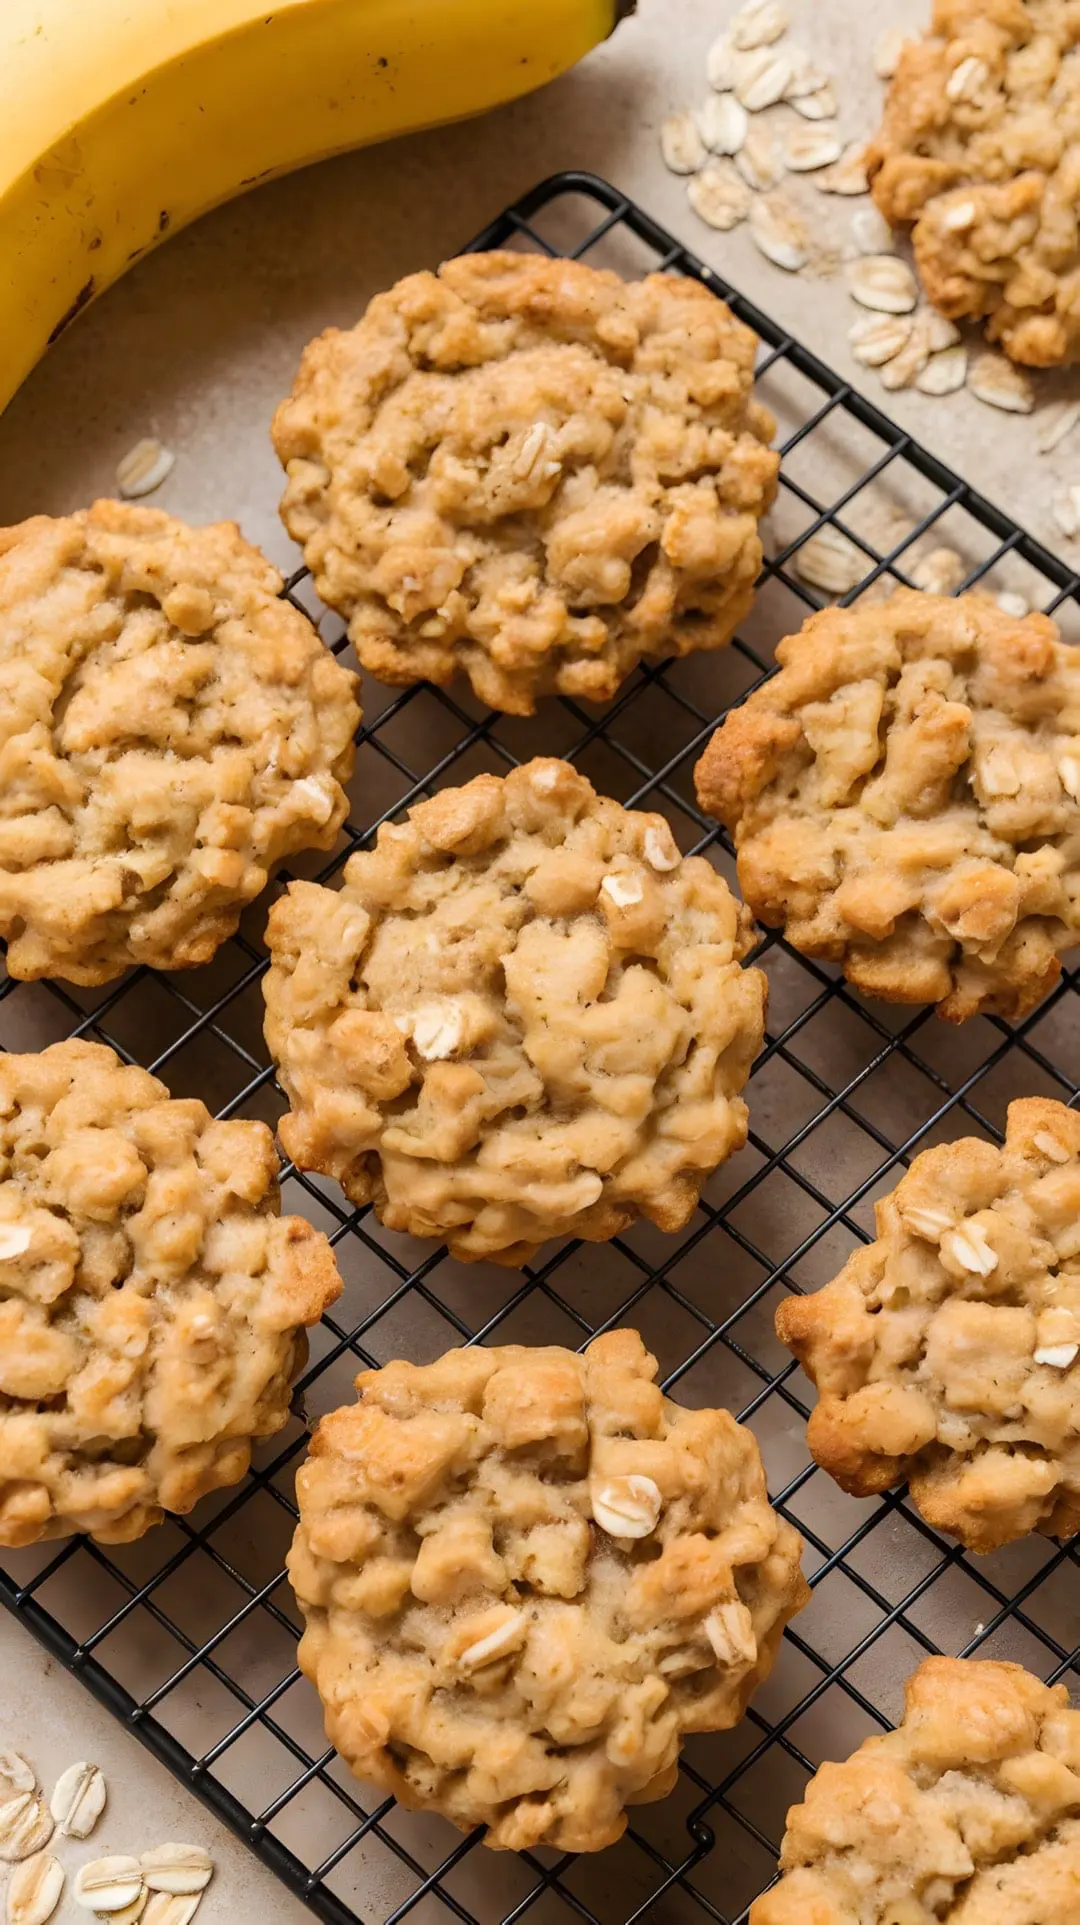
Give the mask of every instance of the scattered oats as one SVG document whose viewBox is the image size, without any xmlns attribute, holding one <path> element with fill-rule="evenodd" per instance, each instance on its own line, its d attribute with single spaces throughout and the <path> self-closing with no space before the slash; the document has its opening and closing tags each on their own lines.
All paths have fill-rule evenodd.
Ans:
<svg viewBox="0 0 1080 1925">
<path fill-rule="evenodd" d="M 183 1895 L 173 1895 L 159 1892 L 150 1895 L 149 1902 L 142 1915 L 143 1925 L 189 1925 L 201 1902 L 201 1894 Z"/>
<path fill-rule="evenodd" d="M 850 294 L 859 304 L 872 310 L 894 314 L 914 311 L 918 300 L 918 288 L 911 270 L 904 261 L 893 255 L 864 256 L 849 266 L 847 271 Z"/>
<path fill-rule="evenodd" d="M 117 487 L 121 496 L 128 499 L 138 498 L 151 494 L 164 483 L 175 464 L 175 454 L 154 438 L 142 438 L 134 445 L 118 464 L 116 472 Z"/>
<path fill-rule="evenodd" d="M 996 603 L 1001 610 L 1008 615 L 1019 619 L 1027 615 L 1030 611 L 1030 606 L 1026 598 L 1018 593 L 1007 591 L 1002 591 L 995 596 Z"/>
<path fill-rule="evenodd" d="M 870 562 L 842 533 L 827 523 L 797 550 L 794 557 L 795 570 L 803 581 L 832 595 L 843 594 L 858 585 L 870 568 Z"/>
<path fill-rule="evenodd" d="M 870 188 L 866 168 L 866 144 L 855 140 L 842 150 L 835 165 L 830 166 L 816 177 L 814 184 L 823 192 L 850 197 L 865 195 Z M 863 253 L 890 252 L 892 244 L 891 228 L 879 213 L 878 220 L 885 231 L 885 247 L 869 247 L 859 249 Z"/>
<path fill-rule="evenodd" d="M 661 1492 L 655 1482 L 646 1476 L 629 1475 L 590 1485 L 590 1500 L 594 1522 L 610 1537 L 641 1540 L 655 1529 L 662 1506 Z"/>
<path fill-rule="evenodd" d="M 1034 1349 L 1033 1360 L 1036 1364 L 1045 1365 L 1062 1370 L 1070 1368 L 1080 1351 L 1080 1343 L 1066 1343 L 1066 1344 L 1042 1346 Z"/>
<path fill-rule="evenodd" d="M 986 351 L 975 356 L 969 371 L 967 385 L 969 390 L 977 399 L 1002 410 L 1027 414 L 1034 408 L 1034 393 L 1031 381 L 1027 374 L 1003 355 L 992 351 Z"/>
<path fill-rule="evenodd" d="M 706 75 L 709 83 L 718 93 L 733 90 L 735 83 L 735 73 L 734 50 L 730 35 L 725 33 L 720 35 L 712 44 L 706 57 Z"/>
<path fill-rule="evenodd" d="M 734 161 L 740 174 L 749 187 L 758 192 L 768 192 L 778 185 L 783 173 L 783 168 L 773 131 L 764 119 L 755 119 L 750 122 L 745 141 Z"/>
<path fill-rule="evenodd" d="M 44 1800 L 31 1791 L 21 1790 L 0 1802 L 0 1862 L 16 1863 L 42 1850 L 52 1836 L 54 1824 Z"/>
<path fill-rule="evenodd" d="M 852 234 L 859 252 L 864 255 L 884 255 L 894 250 L 894 236 L 890 225 L 875 204 L 871 203 L 854 211 L 851 221 Z"/>
<path fill-rule="evenodd" d="M 706 149 L 693 114 L 688 108 L 667 117 L 662 124 L 660 138 L 661 152 L 665 165 L 673 172 L 680 175 L 693 174 L 705 161 Z"/>
<path fill-rule="evenodd" d="M 940 1249 L 962 1268 L 970 1273 L 986 1276 L 992 1273 L 998 1265 L 998 1256 L 988 1243 L 982 1228 L 970 1219 L 942 1238 Z"/>
<path fill-rule="evenodd" d="M 967 373 L 967 350 L 961 345 L 955 345 L 933 353 L 916 378 L 915 385 L 920 391 L 933 396 L 943 396 L 956 391 L 964 386 Z"/>
<path fill-rule="evenodd" d="M 141 1885 L 137 1895 L 130 1904 L 111 1914 L 98 1914 L 99 1919 L 107 1919 L 109 1925 L 135 1925 L 146 1914 L 150 1894 L 146 1886 Z"/>
<path fill-rule="evenodd" d="M 929 351 L 925 326 L 921 317 L 917 314 L 913 317 L 911 333 L 906 346 L 880 369 L 880 378 L 883 386 L 891 392 L 911 386 L 922 373 L 928 363 Z"/>
<path fill-rule="evenodd" d="M 928 593 L 948 596 L 964 579 L 968 570 L 960 554 L 950 547 L 936 547 L 911 568 L 911 579 L 916 586 Z"/>
<path fill-rule="evenodd" d="M 65 1873 L 58 1860 L 50 1854 L 40 1852 L 22 1862 L 11 1877 L 6 1896 L 6 1925 L 46 1925 L 60 1901 L 65 1881 Z"/>
<path fill-rule="evenodd" d="M 1057 526 L 1066 538 L 1073 539 L 1080 533 L 1080 485 L 1072 483 L 1054 503 L 1052 510 Z"/>
<path fill-rule="evenodd" d="M 741 51 L 748 51 L 769 45 L 781 38 L 790 24 L 790 16 L 778 0 L 751 0 L 735 14 L 730 24 L 731 37 L 735 48 Z"/>
<path fill-rule="evenodd" d="M 1048 408 L 1039 415 L 1035 431 L 1036 446 L 1041 454 L 1049 454 L 1072 432 L 1080 418 L 1080 401 L 1065 401 Z"/>
<path fill-rule="evenodd" d="M 470 1672 L 499 1659 L 518 1649 L 523 1644 L 527 1631 L 527 1622 L 524 1612 L 507 1607 L 506 1615 L 496 1628 L 464 1651 L 458 1659 L 463 1670 Z"/>
<path fill-rule="evenodd" d="M 787 56 L 766 47 L 749 53 L 737 55 L 735 62 L 735 92 L 739 101 L 749 112 L 758 112 L 777 103 L 783 98 L 792 78 L 792 66 Z"/>
<path fill-rule="evenodd" d="M 784 97 L 792 103 L 805 96 L 819 93 L 831 83 L 831 76 L 815 63 L 804 48 L 792 45 L 785 50 L 792 72 Z"/>
<path fill-rule="evenodd" d="M 957 326 L 934 308 L 926 307 L 920 312 L 926 328 L 928 345 L 932 354 L 961 343 L 961 334 Z"/>
<path fill-rule="evenodd" d="M 88 1837 L 105 1807 L 107 1793 L 104 1777 L 96 1765 L 81 1761 L 68 1768 L 58 1779 L 50 1801 L 50 1811 L 61 1834 L 82 1839 Z"/>
<path fill-rule="evenodd" d="M 805 227 L 796 208 L 782 192 L 776 191 L 755 198 L 750 209 L 749 224 L 752 237 L 759 250 L 776 265 L 788 271 L 795 271 L 804 266 L 809 256 L 809 242 Z"/>
<path fill-rule="evenodd" d="M 964 231 L 972 226 L 976 217 L 976 206 L 973 201 L 967 200 L 954 203 L 945 207 L 938 216 L 940 226 L 947 231 L 952 232 Z"/>
<path fill-rule="evenodd" d="M 954 68 L 945 85 L 946 98 L 954 102 L 971 102 L 990 79 L 990 70 L 984 61 L 976 56 L 967 56 Z"/>
<path fill-rule="evenodd" d="M 818 121 L 832 118 L 838 112 L 835 92 L 830 82 L 826 82 L 823 86 L 816 90 L 798 94 L 785 96 L 796 111 L 804 118 L 811 121 Z"/>
<path fill-rule="evenodd" d="M 37 1781 L 33 1769 L 21 1755 L 13 1751 L 0 1753 L 0 1798 L 5 1798 L 16 1792 L 32 1792 L 36 1790 Z M 26 1241 L 7 1249 L 0 1243 L 0 1257 L 13 1256 L 19 1254 L 29 1246 L 30 1236 L 26 1231 Z M 20 1228 L 12 1232 L 20 1238 L 24 1233 Z M 1 1237 L 9 1230 L 6 1224 L 0 1232 Z"/>
<path fill-rule="evenodd" d="M 87 1910 L 110 1914 L 121 1911 L 137 1900 L 143 1883 L 139 1861 L 132 1856 L 112 1855 L 84 1863 L 78 1869 L 73 1880 L 72 1895 L 76 1903 Z"/>
<path fill-rule="evenodd" d="M 902 1218 L 906 1227 L 917 1235 L 927 1240 L 936 1242 L 952 1225 L 952 1218 L 945 1212 L 927 1207 L 913 1207 L 902 1210 Z"/>
<path fill-rule="evenodd" d="M 730 1666 L 752 1664 L 757 1659 L 757 1644 L 750 1610 L 740 1601 L 736 1600 L 718 1605 L 704 1620 L 704 1629 L 718 1661 Z"/>
<path fill-rule="evenodd" d="M 714 159 L 687 183 L 687 196 L 691 207 L 707 224 L 721 231 L 729 231 L 745 219 L 751 210 L 751 192 L 731 161 Z"/>
<path fill-rule="evenodd" d="M 749 122 L 746 110 L 732 94 L 712 94 L 696 112 L 697 128 L 705 147 L 717 155 L 733 155 L 739 150 L 745 138 Z"/>
<path fill-rule="evenodd" d="M 140 1862 L 143 1880 L 149 1889 L 177 1895 L 187 1895 L 203 1890 L 211 1879 L 214 1867 L 211 1856 L 201 1847 L 179 1843 L 165 1843 L 141 1855 Z"/>
<path fill-rule="evenodd" d="M 874 53 L 874 69 L 878 77 L 884 80 L 890 79 L 896 71 L 906 36 L 901 29 L 891 28 L 886 30 L 879 36 Z"/>
<path fill-rule="evenodd" d="M 912 316 L 868 315 L 858 319 L 849 330 L 848 337 L 854 359 L 864 366 L 879 367 L 893 359 L 906 345 L 912 333 L 914 323 Z"/>
<path fill-rule="evenodd" d="M 784 139 L 784 159 L 789 170 L 793 172 L 810 172 L 831 166 L 842 154 L 842 143 L 835 127 L 822 124 L 793 125 L 787 128 Z"/>
</svg>

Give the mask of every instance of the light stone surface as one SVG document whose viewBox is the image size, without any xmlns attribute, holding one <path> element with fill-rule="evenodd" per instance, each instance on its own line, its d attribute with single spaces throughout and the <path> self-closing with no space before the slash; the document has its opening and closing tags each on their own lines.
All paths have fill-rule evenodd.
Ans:
<svg viewBox="0 0 1080 1925">
<path fill-rule="evenodd" d="M 854 362 L 846 336 L 854 315 L 840 258 L 855 201 L 819 193 L 809 178 L 786 182 L 820 239 L 815 265 L 790 275 L 762 257 L 745 226 L 726 235 L 710 229 L 688 208 L 685 181 L 664 169 L 658 133 L 667 113 L 706 98 L 706 51 L 734 7 L 712 0 L 640 0 L 639 15 L 568 75 L 527 99 L 475 121 L 361 151 L 266 186 L 177 235 L 96 304 L 48 356 L 0 421 L 0 525 L 36 511 L 64 512 L 113 487 L 117 463 L 141 435 L 152 435 L 177 452 L 176 466 L 153 502 L 197 521 L 229 513 L 282 565 L 296 558 L 275 511 L 282 480 L 269 440 L 269 417 L 291 385 L 302 347 L 325 324 L 351 325 L 373 292 L 459 248 L 512 198 L 560 167 L 590 168 L 623 189 L 931 448 L 1021 517 L 1033 532 L 1060 547 L 1050 504 L 1080 460 L 1080 447 L 1067 442 L 1050 457 L 1037 456 L 1031 422 L 992 411 L 969 395 L 883 394 L 878 376 Z M 928 0 L 883 0 L 874 8 L 855 8 L 843 0 L 798 0 L 790 32 L 836 75 L 840 130 L 849 139 L 872 133 L 883 88 L 873 73 L 873 47 L 887 26 L 917 31 L 929 16 Z M 1075 370 L 1039 383 L 1047 402 L 1074 390 Z M 600 263 L 640 269 L 643 259 L 620 262 L 609 247 Z"/>
<path fill-rule="evenodd" d="M 65 513 L 114 488 L 116 465 L 141 436 L 155 436 L 177 453 L 176 465 L 151 502 L 197 521 L 230 515 L 285 568 L 298 559 L 276 516 L 283 479 L 269 442 L 269 417 L 291 384 L 303 345 L 325 324 L 351 325 L 372 293 L 459 248 L 508 201 L 560 167 L 591 168 L 625 190 L 901 424 L 1011 510 L 1052 547 L 1062 547 L 1050 505 L 1080 468 L 1080 436 L 1040 458 L 1033 419 L 993 411 L 964 392 L 937 399 L 912 390 L 885 396 L 876 373 L 854 361 L 846 335 L 855 317 L 840 259 L 856 200 L 820 194 L 808 177 L 786 183 L 834 254 L 795 275 L 763 258 L 745 225 L 727 235 L 708 228 L 687 206 L 686 182 L 664 169 L 658 129 L 669 112 L 705 98 L 704 55 L 735 6 L 712 0 L 639 0 L 639 17 L 570 74 L 535 96 L 486 118 L 335 160 L 259 190 L 173 238 L 77 322 L 0 419 L 0 525 L 36 512 Z M 108 1776 L 113 1803 L 91 1840 L 70 1847 L 72 1860 L 172 1837 L 206 1843 L 219 1867 L 199 1921 L 295 1925 L 310 1915 L 16 1625 L 0 1611 L 0 1668 L 8 1689 L 0 1745 L 24 1749 L 46 1782 L 77 1757 L 96 1759 Z M 929 0 L 887 0 L 863 9 L 846 0 L 795 0 L 792 33 L 834 70 L 844 138 L 867 136 L 876 124 L 882 85 L 873 75 L 873 47 L 886 27 L 918 28 L 929 15 Z M 767 1404 L 757 1425 L 774 1489 L 805 1460 L 801 1425 Z M 814 1757 L 843 1754 L 867 1729 L 820 1707 L 799 1728 Z M 805 1232 L 796 1205 L 769 1212 L 768 1189 L 751 1209 L 761 1240 L 779 1256 Z M 55 1017 L 20 992 L 3 1038 L 8 1046 L 33 1047 L 53 1038 Z M 758 1127 L 782 1140 L 790 1120 L 780 1071 L 750 1088 Z M 930 1630 L 940 1641 L 970 1636 L 982 1602 L 943 1598 L 930 1608 Z M 875 1687 L 899 1716 L 898 1680 L 912 1665 L 908 1646 L 876 1650 Z M 374 1865 L 361 1882 L 363 1915 L 377 1920 L 405 1894 Z M 720 1358 L 716 1383 L 693 1380 L 689 1400 L 739 1403 L 754 1386 L 725 1379 Z M 704 1302 L 716 1293 L 707 1240 L 681 1272 Z M 635 271 L 653 264 L 637 251 L 606 249 L 598 262 Z M 1075 391 L 1076 372 L 1039 383 L 1046 403 Z M 810 1172 L 833 1184 L 824 1140 L 811 1139 Z M 1031 1661 L 1032 1645 L 1017 1631 L 992 1653 Z M 724 1290 L 744 1295 L 758 1278 L 736 1262 Z M 823 1250 L 802 1274 L 819 1283 L 837 1267 Z M 682 1324 L 672 1335 L 668 1369 L 692 1347 Z M 832 1072 L 847 1064 L 850 1038 L 832 1036 Z M 472 1284 L 471 1314 L 480 1321 L 488 1277 Z M 898 1129 L 911 1126 L 908 1100 L 898 1085 Z M 586 1304 L 591 1286 L 586 1271 L 574 1268 Z M 962 1065 L 943 1052 L 942 1066 L 958 1077 Z M 832 1647 L 820 1620 L 807 1633 Z M 895 1582 L 908 1574 L 897 1544 Z M 58 1925 L 77 1916 L 65 1898 Z"/>
<path fill-rule="evenodd" d="M 204 1847 L 214 1860 L 215 1872 L 199 1914 L 200 1925 L 232 1920 L 237 1925 L 302 1925 L 312 1914 L 238 1841 L 21 1628 L 4 1612 L 0 1612 L 0 1672 L 6 1689 L 0 1728 L 0 1749 L 15 1749 L 27 1758 L 47 1796 L 62 1771 L 79 1758 L 98 1763 L 107 1782 L 108 1802 L 92 1834 L 85 1839 L 54 1837 L 48 1848 L 60 1860 L 67 1874 L 64 1895 L 54 1917 L 54 1925 L 73 1925 L 89 1916 L 73 1900 L 70 1889 L 79 1864 L 119 1852 L 133 1855 L 174 1838 Z M 0 1893 L 14 1867 L 3 1866 Z"/>
</svg>

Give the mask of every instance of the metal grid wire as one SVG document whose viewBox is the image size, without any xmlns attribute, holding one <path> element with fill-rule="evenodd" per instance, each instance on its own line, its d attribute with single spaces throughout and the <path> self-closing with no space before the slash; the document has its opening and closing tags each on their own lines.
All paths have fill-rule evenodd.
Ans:
<svg viewBox="0 0 1080 1925">
<path fill-rule="evenodd" d="M 1077 1671 L 1077 1549 L 1035 1537 L 981 1560 L 936 1537 L 896 1492 L 868 1503 L 844 1497 L 806 1458 L 808 1385 L 772 1335 L 772 1312 L 784 1291 L 819 1286 L 871 1232 L 872 1204 L 921 1146 L 970 1131 L 1000 1140 L 1005 1104 L 1018 1093 L 1078 1094 L 1080 1050 L 1074 973 L 1019 1027 L 979 1018 L 955 1032 L 932 1016 L 860 1001 L 834 974 L 767 938 L 758 957 L 770 976 L 771 1026 L 750 1087 L 750 1144 L 706 1185 L 696 1217 L 678 1240 L 641 1225 L 603 1248 L 560 1245 L 520 1274 L 463 1267 L 346 1206 L 335 1186 L 287 1170 L 283 1198 L 331 1233 L 346 1293 L 315 1335 L 294 1421 L 263 1453 L 246 1483 L 127 1547 L 106 1550 L 81 1540 L 3 1558 L 0 1597 L 46 1646 L 324 1919 L 336 1923 L 569 1921 L 745 1924 L 751 1899 L 771 1881 L 785 1812 L 823 1757 L 840 1756 L 897 1717 L 903 1678 L 930 1651 L 1015 1657 L 1051 1679 Z M 814 1601 L 788 1631 L 775 1671 L 736 1731 L 690 1740 L 672 1796 L 635 1812 L 623 1842 L 598 1857 L 485 1853 L 442 1822 L 366 1796 L 323 1742 L 317 1704 L 295 1667 L 296 1610 L 281 1565 L 295 1515 L 291 1485 L 311 1417 L 350 1398 L 354 1370 L 401 1353 L 423 1361 L 456 1341 L 548 1340 L 576 1345 L 616 1322 L 636 1323 L 660 1357 L 668 1388 L 689 1403 L 725 1402 L 756 1430 L 777 1507 L 803 1531 Z M 1055 612 L 1067 635 L 1078 631 L 1080 580 L 613 189 L 589 175 L 562 174 L 537 187 L 474 242 L 570 254 L 632 274 L 658 267 L 694 274 L 723 295 L 760 336 L 759 390 L 778 414 L 784 469 L 757 606 L 738 641 L 717 655 L 641 670 L 603 714 L 551 701 L 533 723 L 489 714 L 463 695 L 421 686 L 393 696 L 367 685 L 351 819 L 326 877 L 386 819 L 437 787 L 545 750 L 571 756 L 603 791 L 667 813 L 683 848 L 704 851 L 732 878 L 731 850 L 694 802 L 690 771 L 717 718 L 769 669 L 772 644 L 819 602 L 797 571 L 801 544 L 831 523 L 865 559 L 865 580 L 845 599 L 915 579 L 929 550 L 946 545 L 962 555 L 967 579 Z M 94 1036 L 231 1116 L 281 1114 L 260 1031 L 264 899 L 210 968 L 171 978 L 140 969 L 101 993 L 5 981 L 0 992 L 0 1038 L 6 1047 L 37 1047 L 64 1034 Z M 314 607 L 302 574 L 286 592 Z"/>
</svg>

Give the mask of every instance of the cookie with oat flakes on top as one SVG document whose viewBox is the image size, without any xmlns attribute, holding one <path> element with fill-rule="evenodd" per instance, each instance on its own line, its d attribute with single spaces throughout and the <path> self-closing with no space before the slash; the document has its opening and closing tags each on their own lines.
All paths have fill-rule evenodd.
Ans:
<svg viewBox="0 0 1080 1925">
<path fill-rule="evenodd" d="M 1071 1708 L 1065 1683 L 1049 1686 L 1017 1664 L 937 1656 L 927 1659 L 906 1682 L 904 1718 L 896 1731 L 867 1740 L 845 1761 L 824 1763 L 807 1785 L 803 1802 L 790 1809 L 780 1857 L 781 1881 L 752 1904 L 749 1925 L 1043 1925 L 1066 1925 L 1080 1916 L 1080 1711 Z"/>
<path fill-rule="evenodd" d="M 784 1626 L 808 1599 L 798 1533 L 770 1507 L 755 1436 L 723 1410 L 684 1409 L 663 1396 L 655 1381 L 657 1366 L 635 1331 L 621 1330 L 598 1337 L 582 1355 L 555 1346 L 454 1349 L 426 1366 L 397 1361 L 358 1376 L 359 1403 L 322 1418 L 296 1482 L 300 1515 L 288 1572 L 306 1622 L 298 1660 L 322 1697 L 328 1737 L 357 1776 L 393 1793 L 406 1807 L 438 1811 L 463 1829 L 484 1824 L 488 1846 L 596 1851 L 623 1834 L 627 1806 L 662 1798 L 676 1782 L 681 1735 L 730 1728 L 771 1669 Z"/>
<path fill-rule="evenodd" d="M 300 1217 L 281 1217 L 272 1132 L 257 1120 L 215 1121 L 199 1100 L 173 1100 L 163 1083 L 99 1045 L 71 1040 L 30 1055 L 0 1055 L 0 1545 L 19 1546 L 84 1531 L 104 1543 L 129 1542 L 170 1512 L 186 1513 L 202 1495 L 245 1477 L 255 1441 L 277 1433 L 288 1419 L 292 1382 L 306 1355 L 305 1325 L 314 1324 L 340 1293 L 341 1283 L 327 1239 Z"/>
<path fill-rule="evenodd" d="M 916 261 L 927 297 L 944 315 L 985 320 L 987 333 L 1016 361 L 1041 368 L 1075 362 L 1080 356 L 1080 14 L 1074 0 L 935 0 L 931 30 L 923 39 L 905 44 L 889 88 L 881 127 L 866 156 L 874 199 L 891 223 L 911 223 Z"/>
<path fill-rule="evenodd" d="M 1043 615 L 1011 616 L 984 594 L 950 598 L 899 589 L 881 604 L 822 610 L 776 648 L 781 672 L 752 692 L 715 733 L 695 771 L 700 803 L 733 832 L 740 884 L 750 910 L 806 955 L 839 962 L 849 982 L 867 994 L 902 1003 L 937 1003 L 939 1015 L 956 1023 L 985 1010 L 1017 1020 L 1036 1005 L 1060 976 L 1060 956 L 1080 941 L 1080 652 L 1061 643 L 1055 623 Z"/>
<path fill-rule="evenodd" d="M 242 909 L 265 887 L 272 865 L 302 848 L 331 848 L 345 815 L 357 722 L 356 677 L 337 663 L 306 616 L 281 598 L 282 577 L 231 523 L 193 529 L 161 511 L 101 500 L 89 510 L 55 520 L 42 516 L 0 532 L 0 932 L 8 938 L 7 970 L 23 980 L 49 975 L 86 985 L 101 984 L 139 963 L 166 970 L 204 964 L 236 929 Z"/>
<path fill-rule="evenodd" d="M 351 857 L 339 892 L 298 881 L 273 908 L 267 928 L 273 964 L 265 980 L 267 1040 L 292 1108 L 280 1123 L 281 1140 L 297 1165 L 334 1176 L 356 1204 L 370 1203 L 392 1230 L 446 1239 L 455 1257 L 520 1265 L 549 1237 L 608 1239 L 642 1217 L 667 1230 L 679 1229 L 694 1211 L 705 1177 L 746 1142 L 747 1112 L 741 1093 L 762 1040 L 766 983 L 762 971 L 741 968 L 754 931 L 717 871 L 702 857 L 682 858 L 664 817 L 625 810 L 565 762 L 540 757 L 503 778 L 485 775 L 414 806 L 402 823 L 381 828 L 375 849 Z"/>
<path fill-rule="evenodd" d="M 789 1298 L 777 1309 L 777 1330 L 820 1391 L 807 1433 L 812 1456 L 850 1493 L 868 1497 L 908 1479 L 912 1498 L 928 1522 L 984 1553 L 1036 1530 L 1064 1538 L 1080 1527 L 1080 1114 L 1051 1099 L 1031 1098 L 1011 1103 L 1004 1146 L 970 1137 L 920 1153 L 895 1190 L 876 1205 L 877 1240 L 855 1252 L 836 1280 L 811 1296 Z"/>
<path fill-rule="evenodd" d="M 758 524 L 774 498 L 779 457 L 769 449 L 774 419 L 751 395 L 756 338 L 699 281 L 657 273 L 634 283 L 570 260 L 485 251 L 412 276 L 375 298 L 352 330 L 330 329 L 307 348 L 291 396 L 277 409 L 272 436 L 288 477 L 281 513 L 327 604 L 344 614 L 361 664 L 385 682 L 446 684 L 465 673 L 480 699 L 509 713 L 532 714 L 538 697 L 553 692 L 605 702 L 640 661 L 720 647 L 749 609 L 762 556 Z"/>
</svg>

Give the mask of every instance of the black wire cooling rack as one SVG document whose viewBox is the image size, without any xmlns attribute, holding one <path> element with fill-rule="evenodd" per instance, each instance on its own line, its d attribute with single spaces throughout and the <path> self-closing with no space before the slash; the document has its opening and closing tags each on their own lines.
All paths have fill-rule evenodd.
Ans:
<svg viewBox="0 0 1080 1925">
<path fill-rule="evenodd" d="M 867 1503 L 845 1497 L 806 1458 L 807 1385 L 771 1333 L 779 1296 L 825 1282 L 870 1229 L 873 1204 L 919 1147 L 970 1130 L 999 1139 L 1006 1102 L 1020 1093 L 1078 1094 L 1080 1033 L 1073 973 L 1020 1027 L 980 1018 L 954 1031 L 931 1016 L 860 1001 L 831 973 L 767 938 L 759 957 L 770 976 L 772 1022 L 750 1086 L 751 1142 L 706 1185 L 698 1214 L 678 1241 L 643 1225 L 605 1247 L 560 1246 L 522 1274 L 463 1267 L 345 1207 L 337 1187 L 288 1172 L 283 1202 L 330 1231 L 347 1288 L 315 1335 L 295 1417 L 243 1485 L 122 1549 L 78 1541 L 3 1558 L 0 1598 L 52 1652 L 322 1917 L 336 1925 L 504 1921 L 744 1925 L 752 1898 L 772 1880 L 785 1811 L 823 1758 L 840 1756 L 898 1715 L 903 1678 L 930 1651 L 1014 1657 L 1050 1679 L 1077 1671 L 1077 1549 L 1034 1537 L 980 1561 L 935 1536 L 896 1493 Z M 325 1746 L 314 1694 L 295 1670 L 296 1611 L 281 1566 L 293 1523 L 292 1479 L 311 1417 L 350 1398 L 355 1369 L 402 1354 L 424 1361 L 458 1340 L 547 1340 L 578 1345 L 616 1321 L 638 1325 L 683 1401 L 727 1403 L 758 1433 L 776 1505 L 804 1532 L 813 1601 L 788 1631 L 776 1669 L 738 1730 L 688 1742 L 676 1791 L 636 1813 L 622 1843 L 597 1857 L 488 1854 L 441 1822 L 366 1795 Z M 639 672 L 603 714 L 551 701 L 533 723 L 490 715 L 461 695 L 418 686 L 394 697 L 367 684 L 354 793 L 359 803 L 326 876 L 386 818 L 436 787 L 544 750 L 570 755 L 603 791 L 668 814 L 683 849 L 706 850 L 730 878 L 731 850 L 694 803 L 690 769 L 717 718 L 768 670 L 772 646 L 820 600 L 799 571 L 804 543 L 829 524 L 865 565 L 848 599 L 926 577 L 950 550 L 954 576 L 1054 612 L 1068 635 L 1078 632 L 1079 579 L 605 182 L 573 172 L 538 185 L 474 242 L 569 254 L 633 274 L 656 266 L 700 276 L 760 335 L 760 391 L 779 419 L 783 478 L 755 613 L 730 650 Z M 169 978 L 138 970 L 103 993 L 3 982 L 0 1036 L 6 1047 L 37 1047 L 68 1033 L 98 1038 L 226 1114 L 276 1118 L 282 1108 L 261 1041 L 264 899 L 209 968 Z M 287 591 L 311 607 L 303 575 Z"/>
</svg>

